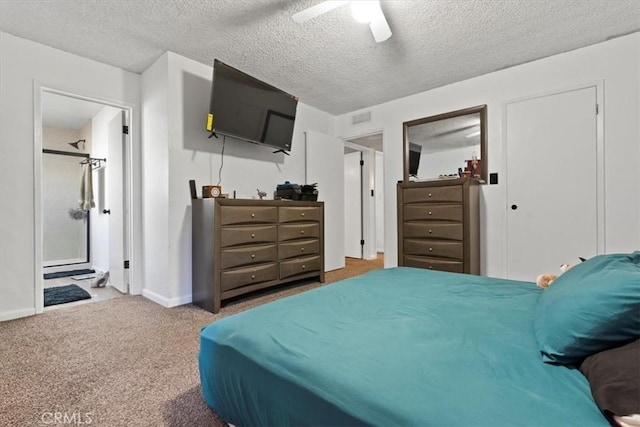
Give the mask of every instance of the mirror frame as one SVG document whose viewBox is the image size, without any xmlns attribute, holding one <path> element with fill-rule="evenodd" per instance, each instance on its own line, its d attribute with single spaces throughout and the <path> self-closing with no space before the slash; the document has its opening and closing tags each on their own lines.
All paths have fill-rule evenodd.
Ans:
<svg viewBox="0 0 640 427">
<path fill-rule="evenodd" d="M 487 105 L 483 104 L 477 106 L 435 115 L 404 122 L 403 125 L 403 182 L 406 183 L 410 182 L 409 177 L 409 148 L 408 133 L 409 127 L 420 125 L 427 123 L 475 113 L 479 113 L 480 117 L 480 178 L 477 180 L 481 183 L 487 182 L 487 125 Z"/>
</svg>

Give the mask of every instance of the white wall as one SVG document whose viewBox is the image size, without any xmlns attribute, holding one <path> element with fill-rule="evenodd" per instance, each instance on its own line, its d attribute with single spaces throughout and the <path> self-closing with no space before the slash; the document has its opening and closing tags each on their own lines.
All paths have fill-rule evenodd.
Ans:
<svg viewBox="0 0 640 427">
<path fill-rule="evenodd" d="M 514 67 L 340 116 L 336 122 L 336 136 L 362 134 L 384 128 L 385 180 L 385 266 L 397 266 L 397 241 L 396 182 L 402 179 L 402 122 L 482 104 L 488 104 L 488 170 L 499 173 L 499 185 L 483 185 L 481 193 L 482 274 L 501 277 L 505 272 L 504 257 L 506 199 L 503 130 L 504 104 L 511 100 L 596 82 L 604 82 L 604 104 L 601 109 L 604 115 L 606 232 L 605 243 L 607 252 L 625 252 L 640 248 L 640 153 L 639 104 L 640 32 L 595 45 Z M 351 116 L 365 111 L 371 111 L 372 121 L 366 124 L 351 125 Z"/>
<path fill-rule="evenodd" d="M 169 120 L 168 109 L 168 53 L 166 53 L 142 74 L 141 83 L 142 111 L 142 139 L 143 177 L 144 189 L 142 193 L 144 209 L 143 214 L 143 242 L 145 282 L 142 294 L 157 301 L 166 286 L 169 269 L 169 249 L 168 236 L 169 218 L 168 214 L 169 198 L 168 188 L 169 180 L 169 155 L 168 130 Z"/>
<path fill-rule="evenodd" d="M 134 145 L 139 145 L 139 120 L 138 111 L 140 90 L 139 75 L 4 33 L 0 32 L 0 148 L 0 320 L 35 314 L 36 304 L 35 286 L 36 274 L 41 275 L 41 266 L 37 264 L 36 233 L 42 233 L 35 225 L 35 210 L 40 208 L 40 200 L 35 200 L 34 183 L 41 176 L 34 174 L 34 83 L 59 90 L 99 99 L 130 105 L 135 111 L 132 128 Z M 139 160 L 139 151 L 134 149 L 134 163 Z M 134 227 L 140 228 L 140 218 L 134 218 Z"/>
<path fill-rule="evenodd" d="M 220 167 L 223 139 L 208 138 L 209 133 L 204 130 L 209 107 L 212 73 L 211 67 L 168 52 L 142 75 L 144 154 L 145 209 L 144 220 L 146 276 L 144 295 L 165 306 L 173 306 L 191 302 L 191 204 L 188 181 L 193 178 L 196 182 L 199 196 L 203 185 L 218 183 L 218 172 Z M 226 138 L 221 183 L 223 192 L 232 195 L 235 189 L 238 198 L 251 198 L 257 195 L 258 188 L 267 192 L 267 198 L 272 198 L 277 184 L 285 181 L 304 182 L 304 131 L 310 129 L 329 134 L 333 134 L 333 116 L 299 102 L 290 157 L 272 153 L 273 149 L 232 139 Z"/>
</svg>

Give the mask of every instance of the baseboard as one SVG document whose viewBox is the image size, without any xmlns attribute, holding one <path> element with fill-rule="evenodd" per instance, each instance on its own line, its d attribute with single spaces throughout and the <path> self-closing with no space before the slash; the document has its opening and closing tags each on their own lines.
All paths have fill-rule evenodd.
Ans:
<svg viewBox="0 0 640 427">
<path fill-rule="evenodd" d="M 35 308 L 24 309 L 16 310 L 0 313 L 0 321 L 6 321 L 24 317 L 32 316 L 36 314 Z"/>
<path fill-rule="evenodd" d="M 157 293 L 147 289 L 143 289 L 142 294 L 145 297 L 158 304 L 168 308 L 174 307 L 182 305 L 189 304 L 192 302 L 192 296 L 191 294 L 178 297 L 174 298 L 167 298 Z"/>
</svg>

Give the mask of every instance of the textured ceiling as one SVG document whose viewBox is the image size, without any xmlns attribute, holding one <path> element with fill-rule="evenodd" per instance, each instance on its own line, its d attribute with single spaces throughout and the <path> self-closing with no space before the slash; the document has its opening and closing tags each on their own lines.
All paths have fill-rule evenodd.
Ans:
<svg viewBox="0 0 640 427">
<path fill-rule="evenodd" d="M 140 74 L 165 51 L 171 51 L 211 66 L 215 58 L 299 97 L 302 102 L 333 114 L 341 114 L 497 70 L 603 41 L 609 38 L 640 30 L 640 0 L 470 0 L 382 1 L 382 7 L 393 33 L 389 40 L 376 44 L 367 25 L 356 23 L 345 6 L 300 25 L 291 21 L 291 15 L 319 2 L 284 0 L 0 0 L 0 30 Z"/>
</svg>

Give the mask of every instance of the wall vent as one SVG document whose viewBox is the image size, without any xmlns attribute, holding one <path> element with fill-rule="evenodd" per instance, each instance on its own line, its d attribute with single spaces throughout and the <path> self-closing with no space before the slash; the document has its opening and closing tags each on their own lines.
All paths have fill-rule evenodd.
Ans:
<svg viewBox="0 0 640 427">
<path fill-rule="evenodd" d="M 352 116 L 352 124 L 358 124 L 371 121 L 371 113 L 370 111 L 368 112 L 360 113 L 360 114 Z"/>
</svg>

